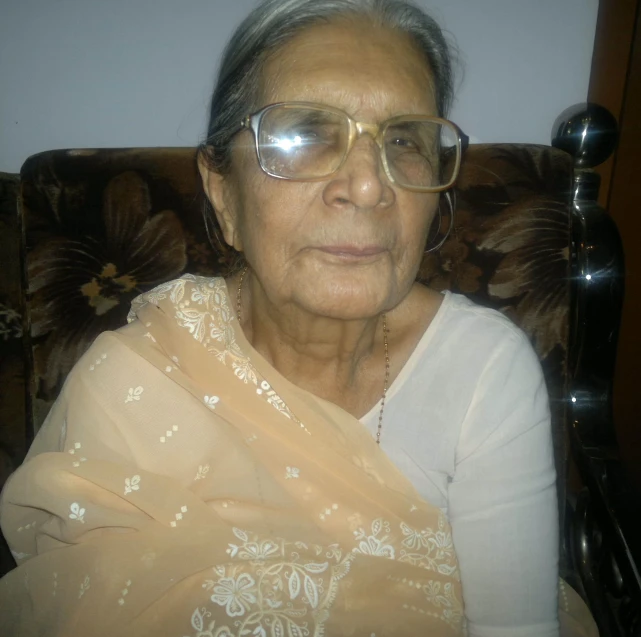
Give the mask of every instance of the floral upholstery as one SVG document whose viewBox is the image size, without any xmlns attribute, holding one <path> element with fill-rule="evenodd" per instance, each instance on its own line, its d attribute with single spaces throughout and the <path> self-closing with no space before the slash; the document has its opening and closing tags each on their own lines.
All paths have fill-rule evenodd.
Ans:
<svg viewBox="0 0 641 637">
<path fill-rule="evenodd" d="M 22 168 L 20 193 L 25 234 L 30 326 L 27 345 L 33 356 L 30 376 L 32 418 L 28 430 L 37 432 L 73 364 L 101 331 L 124 325 L 131 300 L 140 293 L 185 272 L 210 275 L 226 272 L 235 258 L 231 251 L 209 245 L 201 214 L 203 202 L 193 149 L 114 149 L 91 151 L 51 151 L 31 157 Z M 501 309 L 527 332 L 542 360 L 552 400 L 561 503 L 565 492 L 566 457 L 564 396 L 568 338 L 570 221 L 572 158 L 561 151 L 540 145 L 471 145 L 465 157 L 457 191 L 457 210 L 452 233 L 440 252 L 427 254 L 419 272 L 420 279 L 435 288 L 464 293 L 479 303 Z"/>
<path fill-rule="evenodd" d="M 22 460 L 26 451 L 27 441 L 25 390 L 25 360 L 23 348 L 22 304 L 23 300 L 20 261 L 20 229 L 17 202 L 19 183 L 18 176 L 0 172 L 0 436 L 0 487 L 12 471 L 16 469 Z"/>
<path fill-rule="evenodd" d="M 23 301 L 20 261 L 20 228 L 17 204 L 19 184 L 19 176 L 0 172 L 0 489 L 8 477 L 22 462 L 28 445 L 28 435 L 26 411 L 26 369 L 23 345 L 22 305 Z M 13 565 L 13 559 L 5 542 L 0 537 L 0 575 Z"/>
</svg>

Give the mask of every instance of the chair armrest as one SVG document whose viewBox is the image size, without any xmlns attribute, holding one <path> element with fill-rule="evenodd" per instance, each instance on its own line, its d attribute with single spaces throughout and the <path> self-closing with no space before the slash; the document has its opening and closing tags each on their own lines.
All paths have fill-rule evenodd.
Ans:
<svg viewBox="0 0 641 637">
<path fill-rule="evenodd" d="M 579 494 L 571 521 L 571 551 L 575 567 L 579 573 L 586 597 L 603 637 L 641 637 L 641 576 L 637 567 L 641 562 L 641 499 L 632 486 L 617 455 L 616 447 L 585 447 L 576 428 L 571 433 L 572 451 L 585 486 Z"/>
<path fill-rule="evenodd" d="M 622 245 L 615 223 L 594 200 L 599 187 L 595 174 L 578 170 L 575 174 L 575 200 L 572 222 L 573 254 L 573 276 L 571 284 L 574 313 L 571 328 L 572 335 L 569 377 L 569 434 L 571 451 L 584 486 L 578 497 L 571 519 L 571 552 L 589 605 L 603 637 L 641 637 L 641 497 L 628 478 L 619 456 L 616 432 L 612 417 L 612 389 L 616 358 L 616 351 L 624 289 L 624 265 Z"/>
</svg>

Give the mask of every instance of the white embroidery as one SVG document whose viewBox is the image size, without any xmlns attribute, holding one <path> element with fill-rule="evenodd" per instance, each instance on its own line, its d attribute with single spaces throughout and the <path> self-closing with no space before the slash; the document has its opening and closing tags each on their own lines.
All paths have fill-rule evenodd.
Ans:
<svg viewBox="0 0 641 637">
<path fill-rule="evenodd" d="M 352 550 L 356 553 L 360 553 L 368 555 L 384 557 L 391 559 L 395 559 L 395 551 L 393 546 L 385 543 L 389 540 L 389 535 L 382 535 L 383 533 L 390 534 L 390 528 L 389 523 L 379 518 L 373 521 L 371 529 L 371 534 L 367 535 L 366 531 L 362 528 L 354 532 L 355 539 L 360 541 L 357 547 Z"/>
<path fill-rule="evenodd" d="M 161 436 L 159 439 L 161 443 L 165 443 L 167 439 L 172 437 L 174 433 L 178 431 L 179 429 L 178 425 L 173 425 L 171 430 L 169 430 L 165 432 L 165 436 Z"/>
<path fill-rule="evenodd" d="M 79 597 L 79 599 L 83 597 L 84 593 L 90 588 L 90 579 L 89 575 L 87 575 L 82 583 L 81 582 L 78 599 Z"/>
<path fill-rule="evenodd" d="M 286 474 L 285 478 L 288 479 L 298 479 L 300 475 L 300 469 L 295 467 L 288 467 L 290 466 L 286 467 Z"/>
<path fill-rule="evenodd" d="M 70 519 L 79 521 L 79 522 L 84 524 L 85 522 L 84 520 L 85 508 L 82 508 L 79 503 L 75 502 L 70 505 L 71 514 L 70 512 L 69 517 Z"/>
<path fill-rule="evenodd" d="M 125 400 L 125 404 L 135 401 L 140 401 L 140 398 L 145 389 L 141 386 L 137 386 L 139 387 L 129 389 L 127 398 Z"/>
<path fill-rule="evenodd" d="M 261 635 L 299 637 L 324 634 L 324 624 L 329 616 L 329 610 L 335 599 L 339 581 L 347 575 L 354 557 L 351 552 L 344 556 L 338 544 L 325 548 L 300 542 L 286 542 L 281 539 L 266 540 L 253 536 L 238 528 L 233 528 L 233 534 L 242 541 L 240 545 L 230 544 L 229 554 L 242 562 L 213 568 L 215 578 L 204 582 L 203 589 L 212 592 L 211 601 L 225 608 L 228 616 L 243 618 L 234 622 L 239 629 L 238 635 Z M 252 571 L 248 574 L 244 562 L 252 565 Z M 257 563 L 262 563 L 267 556 L 267 560 L 260 568 L 253 570 Z M 205 613 L 204 608 L 198 617 L 198 626 Z M 323 561 L 323 554 L 334 563 Z"/>
<path fill-rule="evenodd" d="M 227 615 L 231 617 L 236 617 L 243 616 L 249 608 L 251 604 L 256 603 L 256 598 L 254 591 L 256 584 L 255 580 L 247 573 L 243 573 L 236 579 L 229 577 L 222 577 L 214 588 L 214 593 L 211 597 L 211 601 L 221 606 L 225 606 Z"/>
<path fill-rule="evenodd" d="M 338 510 L 338 505 L 334 503 L 331 508 L 325 508 L 323 512 L 319 515 L 320 520 L 325 520 L 327 516 L 328 518 L 332 513 Z"/>
<path fill-rule="evenodd" d="M 238 557 L 245 560 L 251 560 L 266 559 L 279 553 L 281 550 L 281 545 L 271 540 L 255 541 L 250 541 L 247 533 L 242 530 L 237 528 L 233 528 L 233 534 L 243 542 L 239 545 L 229 543 L 226 552 L 233 558 Z"/>
<path fill-rule="evenodd" d="M 198 608 L 193 612 L 191 620 L 191 625 L 197 632 L 194 637 L 233 637 L 233 634 L 227 626 L 221 626 L 214 631 L 216 627 L 216 623 L 215 619 L 205 626 L 205 620 L 211 617 L 211 612 L 208 611 L 204 608 Z M 254 631 L 253 636 L 259 635 L 259 637 L 267 637 L 266 633 L 263 631 L 264 634 L 257 633 Z"/>
<path fill-rule="evenodd" d="M 157 342 L 154 336 L 149 332 L 147 332 L 144 336 L 150 339 L 153 343 L 157 343 Z"/>
<path fill-rule="evenodd" d="M 12 555 L 16 561 L 24 559 L 28 557 L 30 557 L 31 554 L 14 551 L 12 548 L 11 553 Z"/>
<path fill-rule="evenodd" d="M 259 380 L 258 372 L 236 342 L 233 329 L 230 324 L 234 319 L 234 314 L 228 303 L 227 289 L 223 279 L 210 279 L 186 274 L 181 279 L 159 286 L 150 292 L 136 298 L 132 304 L 132 310 L 127 318 L 130 322 L 135 319 L 135 312 L 146 305 L 155 304 L 168 297 L 176 306 L 175 317 L 179 326 L 184 328 L 212 354 L 219 360 L 232 368 L 236 376 L 245 383 L 251 383 L 258 386 Z M 282 399 L 273 390 L 269 389 L 266 396 L 267 402 L 309 434 L 303 423 L 296 419 Z M 198 304 L 199 308 L 188 307 L 189 301 L 183 302 L 188 282 L 192 301 Z M 177 365 L 178 358 L 171 357 Z"/>
<path fill-rule="evenodd" d="M 456 555 L 454 550 L 451 533 L 444 514 L 440 511 L 438 521 L 439 529 L 435 530 L 429 527 L 422 530 L 416 530 L 401 521 L 400 527 L 404 537 L 398 561 L 405 562 L 447 575 L 453 575 L 458 579 Z"/>
<path fill-rule="evenodd" d="M 145 566 L 149 569 L 153 567 L 156 557 L 156 553 L 152 549 L 148 549 L 141 558 L 141 560 Z"/>
<path fill-rule="evenodd" d="M 183 514 L 187 513 L 188 509 L 187 506 L 182 506 L 179 512 L 175 514 L 175 520 L 170 521 L 170 526 L 174 528 L 177 526 L 177 522 L 182 520 L 183 518 Z"/>
<path fill-rule="evenodd" d="M 107 354 L 103 353 L 100 357 L 101 358 L 96 359 L 94 363 L 89 367 L 90 371 L 94 371 L 97 366 L 101 365 L 103 361 L 107 359 Z"/>
<path fill-rule="evenodd" d="M 69 454 L 74 455 L 76 451 L 80 449 L 81 447 L 81 443 L 75 441 L 73 449 L 70 449 L 68 452 Z"/>
<path fill-rule="evenodd" d="M 214 410 L 216 405 L 220 400 L 218 396 L 205 396 L 204 399 L 205 404 L 211 409 Z"/>
<path fill-rule="evenodd" d="M 125 602 L 125 598 L 128 594 L 130 590 L 128 590 L 132 583 L 131 580 L 127 580 L 125 587 L 121 592 L 122 597 L 118 599 L 118 605 L 123 606 Z"/>
<path fill-rule="evenodd" d="M 134 475 L 133 477 L 125 479 L 125 484 L 124 495 L 128 495 L 130 493 L 134 491 L 138 491 L 140 488 L 140 483 L 141 479 L 140 475 Z"/>
<path fill-rule="evenodd" d="M 262 381 L 259 388 L 256 389 L 256 394 L 261 395 L 266 391 L 270 391 L 271 387 L 267 381 Z"/>
<path fill-rule="evenodd" d="M 205 464 L 207 465 L 200 465 L 197 472 L 196 476 L 193 481 L 196 481 L 201 480 L 205 478 L 210 469 L 210 464 Z"/>
<path fill-rule="evenodd" d="M 28 530 L 36 526 L 36 522 L 35 521 L 33 522 L 28 524 L 24 526 L 19 527 L 17 530 L 18 533 L 20 533 L 25 530 Z"/>
</svg>

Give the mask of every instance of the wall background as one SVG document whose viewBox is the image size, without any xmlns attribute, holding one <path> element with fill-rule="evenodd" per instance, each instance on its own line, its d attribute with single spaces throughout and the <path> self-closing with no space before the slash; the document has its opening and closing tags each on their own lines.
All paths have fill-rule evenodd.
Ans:
<svg viewBox="0 0 641 637">
<path fill-rule="evenodd" d="M 182 146 L 198 144 L 205 127 L 207 104 L 218 58 L 230 31 L 254 4 L 256 0 L 0 0 L 0 171 L 17 172 L 27 156 L 47 149 L 77 147 Z M 451 117 L 476 141 L 549 143 L 551 127 L 557 115 L 567 106 L 585 100 L 587 95 L 598 6 L 598 0 L 417 0 L 452 34 L 459 46 L 465 71 Z"/>
</svg>

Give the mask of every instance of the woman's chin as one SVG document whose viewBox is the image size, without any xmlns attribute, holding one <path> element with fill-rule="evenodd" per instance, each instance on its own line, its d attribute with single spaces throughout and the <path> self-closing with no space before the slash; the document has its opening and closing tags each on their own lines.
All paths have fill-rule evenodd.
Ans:
<svg viewBox="0 0 641 637">
<path fill-rule="evenodd" d="M 389 309 L 391 304 L 396 305 L 394 297 L 394 286 L 390 285 L 389 278 L 385 279 L 371 280 L 361 276 L 352 278 L 342 277 L 337 280 L 327 277 L 320 281 L 314 281 L 299 287 L 292 296 L 297 304 L 311 314 L 337 319 L 348 320 L 357 320 L 369 318 L 376 316 Z"/>
</svg>

